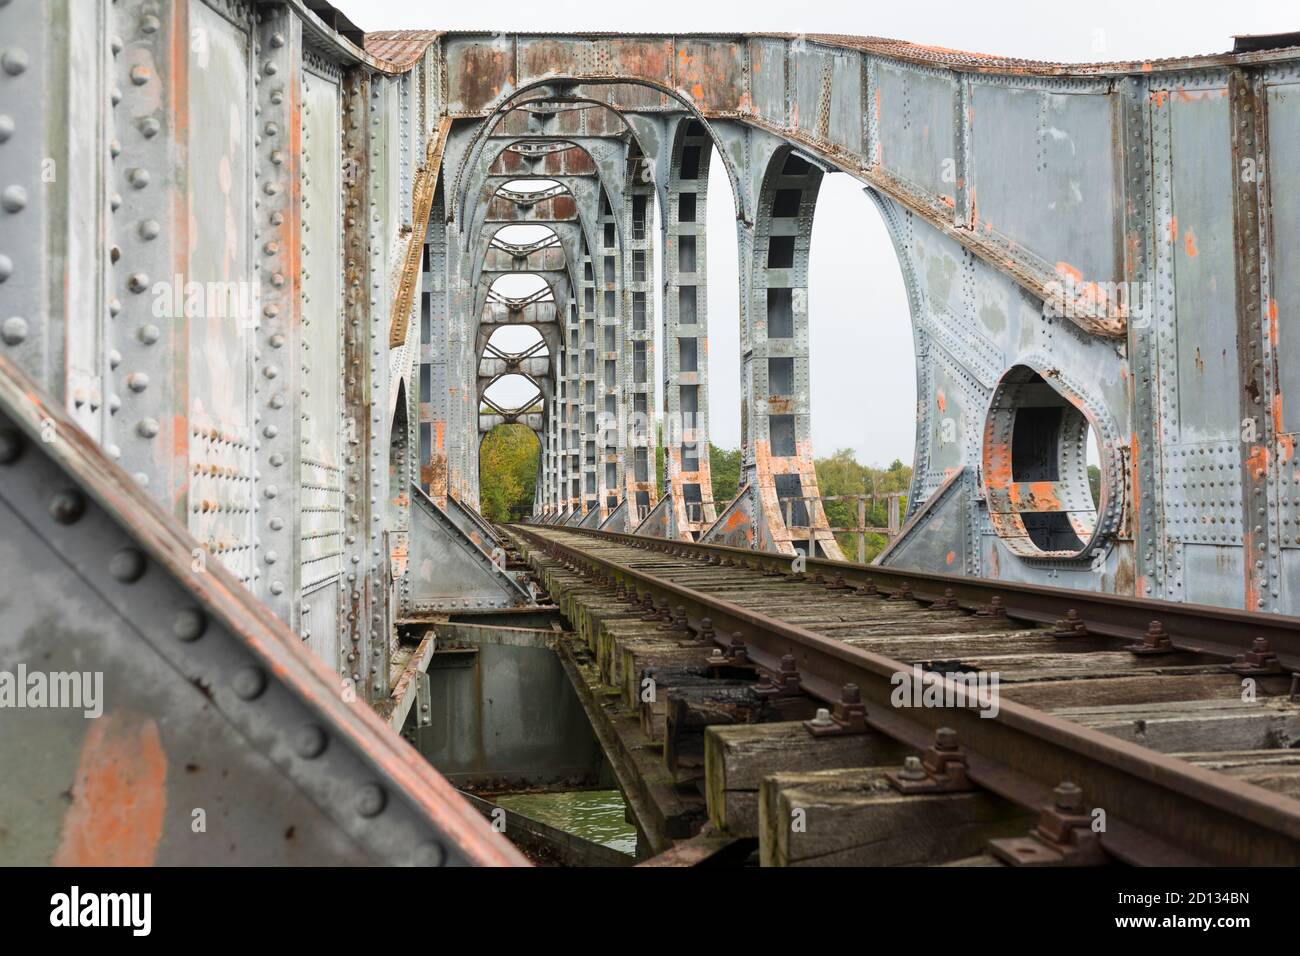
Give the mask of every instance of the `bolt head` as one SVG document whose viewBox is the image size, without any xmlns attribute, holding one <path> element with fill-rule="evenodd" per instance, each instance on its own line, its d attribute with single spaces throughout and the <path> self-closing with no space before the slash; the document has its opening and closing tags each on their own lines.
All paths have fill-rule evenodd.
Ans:
<svg viewBox="0 0 1300 956">
<path fill-rule="evenodd" d="M 1069 813 L 1077 813 L 1083 810 L 1083 794 L 1081 788 L 1072 782 L 1066 781 L 1060 784 L 1053 790 L 1054 804 L 1057 809 Z"/>
</svg>

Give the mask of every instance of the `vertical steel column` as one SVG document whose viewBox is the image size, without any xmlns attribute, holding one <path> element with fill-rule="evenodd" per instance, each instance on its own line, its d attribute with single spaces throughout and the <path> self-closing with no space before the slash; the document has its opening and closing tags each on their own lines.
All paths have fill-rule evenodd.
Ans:
<svg viewBox="0 0 1300 956">
<path fill-rule="evenodd" d="M 189 398 L 187 322 L 179 315 L 159 323 L 153 312 L 154 297 L 148 294 L 156 282 L 166 289 L 188 272 L 189 218 L 185 200 L 189 186 L 184 173 L 189 135 L 189 56 L 173 56 L 173 52 L 190 50 L 189 4 L 159 5 L 142 1 L 114 4 L 110 11 L 109 35 L 120 38 L 122 49 L 113 59 L 111 119 L 119 151 L 113 163 L 109 192 L 113 213 L 109 243 L 117 248 L 107 304 L 110 326 L 108 336 L 111 376 L 108 401 L 113 417 L 107 436 L 109 453 L 181 521 L 188 522 Z"/>
<path fill-rule="evenodd" d="M 444 509 L 448 492 L 448 432 L 452 417 L 449 344 L 448 293 L 448 235 L 443 187 L 440 182 L 434 197 L 425 242 L 420 302 L 419 362 L 420 366 L 419 419 L 419 470 L 421 487 Z"/>
<path fill-rule="evenodd" d="M 668 207 L 660 222 L 665 238 L 663 316 L 664 435 L 664 491 L 672 497 L 670 536 L 691 541 L 716 520 L 709 456 L 707 265 L 707 191 L 712 142 L 702 124 L 686 117 L 678 122 L 669 164 Z"/>
<path fill-rule="evenodd" d="M 301 443 L 301 364 L 298 360 L 302 327 L 301 269 L 302 83 L 302 23 L 286 5 L 259 9 L 255 46 L 256 90 L 260 131 L 255 145 L 257 193 L 254 202 L 254 238 L 257 246 L 261 312 L 255 332 L 254 420 L 258 427 L 255 458 L 258 474 L 264 482 L 256 512 L 255 531 L 265 572 L 258 582 L 257 593 L 289 627 L 299 629 L 301 485 L 297 475 Z"/>
<path fill-rule="evenodd" d="M 1230 69 L 1228 83 L 1231 138 L 1232 199 L 1240 414 L 1242 419 L 1241 468 L 1244 587 L 1244 608 L 1253 611 L 1276 610 L 1279 595 L 1280 535 L 1276 489 L 1278 416 L 1273 398 L 1277 393 L 1275 360 L 1271 338 L 1269 255 L 1272 242 L 1269 191 L 1271 164 L 1267 157 L 1268 129 L 1267 102 L 1260 73 L 1242 68 Z"/>
<path fill-rule="evenodd" d="M 104 444 L 119 402 L 110 402 L 109 325 L 121 308 L 109 235 L 121 198 L 113 191 L 122 150 L 114 114 L 122 96 L 124 39 L 107 28 L 108 8 L 103 4 L 50 3 L 39 0 L 12 0 L 0 7 L 0 213 L 0 350 L 62 403 L 75 421 L 97 440 Z"/>
<path fill-rule="evenodd" d="M 818 495 L 810 432 L 808 345 L 808 260 L 813 217 L 822 171 L 788 147 L 778 147 L 771 157 L 758 199 L 754 240 L 750 266 L 753 275 L 745 359 L 746 393 L 751 399 L 749 433 L 752 438 L 752 462 L 747 463 L 746 476 L 757 491 L 760 514 L 760 547 L 792 554 L 797 548 L 839 560 L 843 556 L 829 528 Z M 794 522 L 785 519 L 785 500 L 793 500 L 789 513 Z"/>
<path fill-rule="evenodd" d="M 652 223 L 655 199 L 651 160 L 633 149 L 627 159 L 627 187 L 624 192 L 621 236 L 622 242 L 622 345 L 619 352 L 622 365 L 622 421 L 626 423 L 621 498 L 628 503 L 628 530 L 635 528 L 646 517 L 658 498 L 655 470 L 654 395 L 654 338 L 653 305 L 655 236 Z"/>
<path fill-rule="evenodd" d="M 590 435 L 596 449 L 596 493 L 599 519 L 602 523 L 616 507 L 625 488 L 627 414 L 625 377 L 623 355 L 623 325 L 620 315 L 622 276 L 620 248 L 625 238 L 619 234 L 620 216 L 614 212 L 607 194 L 601 190 L 598 219 L 598 249 L 592 251 L 596 275 L 596 308 L 599 319 L 595 324 L 595 426 Z"/>
<path fill-rule="evenodd" d="M 378 517 L 371 485 L 377 476 L 370 451 L 376 437 L 369 411 L 372 406 L 372 312 L 382 315 L 371 295 L 376 238 L 372 222 L 372 153 L 370 113 L 372 79 L 363 67 L 345 73 L 343 88 L 345 319 L 344 330 L 345 522 L 345 617 L 349 643 L 346 658 L 350 666 L 350 686 L 357 694 L 372 697 L 376 683 L 368 673 L 373 656 L 382 655 L 380 633 L 373 625 L 373 613 L 382 613 L 383 599 L 372 571 L 375 543 L 372 539 L 373 518 Z"/>
<path fill-rule="evenodd" d="M 585 512 L 600 506 L 598 463 L 600 451 L 598 447 L 596 427 L 597 404 L 596 395 L 598 376 L 596 333 L 599 290 L 595 272 L 599 259 L 594 255 L 585 234 L 582 242 L 580 322 L 581 329 L 579 335 L 581 361 L 579 374 L 580 392 L 579 398 L 578 447 L 581 464 L 581 477 L 579 509 Z M 597 223 L 595 240 L 600 243 L 601 226 Z"/>
<path fill-rule="evenodd" d="M 1145 295 L 1149 315 L 1129 317 L 1127 328 L 1130 369 L 1128 384 L 1133 418 L 1127 465 L 1136 505 L 1131 511 L 1136 570 L 1134 589 L 1137 596 L 1180 598 L 1181 594 L 1166 594 L 1166 564 L 1181 562 L 1167 554 L 1161 518 L 1163 489 L 1158 472 L 1163 439 L 1157 382 L 1159 341 L 1151 294 Z M 1128 78 L 1122 83 L 1117 101 L 1120 130 L 1121 168 L 1123 173 L 1126 249 L 1122 264 L 1123 277 L 1131 289 L 1154 289 L 1157 278 L 1154 238 L 1157 227 L 1152 178 L 1153 160 L 1161 160 L 1165 168 L 1158 178 L 1167 179 L 1168 155 L 1156 156 L 1153 149 L 1148 85 L 1145 78 Z"/>
<path fill-rule="evenodd" d="M 582 282 L 583 264 L 570 264 L 571 284 L 574 292 L 566 314 L 567 320 L 561 335 L 561 350 L 565 356 L 564 367 L 565 401 L 563 407 L 563 456 L 562 481 L 555 509 L 561 512 L 581 506 L 582 480 L 581 445 L 579 433 L 582 410 L 580 353 Z"/>
</svg>

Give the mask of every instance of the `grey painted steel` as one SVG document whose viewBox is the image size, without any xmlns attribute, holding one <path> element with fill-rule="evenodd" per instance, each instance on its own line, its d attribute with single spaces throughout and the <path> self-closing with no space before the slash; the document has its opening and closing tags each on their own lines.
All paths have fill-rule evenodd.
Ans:
<svg viewBox="0 0 1300 956">
<path fill-rule="evenodd" d="M 82 692 L 56 706 L 7 708 L 0 753 L 6 766 L 27 768 L 0 781 L 1 862 L 11 865 L 293 864 L 396 863 L 428 865 L 519 862 L 513 850 L 497 840 L 429 767 L 413 762 L 385 725 L 324 666 L 300 650 L 300 640 L 222 565 L 196 562 L 202 544 L 187 533 L 57 407 L 40 402 L 34 382 L 0 356 L 0 556 L 12 586 L 2 600 L 8 625 L 0 635 L 0 665 L 9 673 L 77 674 Z"/>
<path fill-rule="evenodd" d="M 410 721 L 404 732 L 435 768 L 456 786 L 513 789 L 544 786 L 588 787 L 600 782 L 604 758 L 576 694 L 553 647 L 555 632 L 521 628 L 442 623 L 435 625 L 437 646 L 428 669 L 432 703 L 430 725 L 416 728 Z"/>
<path fill-rule="evenodd" d="M 301 2 L 9 0 L 0 14 L 0 350 L 202 545 L 201 559 L 228 570 L 368 701 L 387 699 L 393 622 L 417 606 L 416 577 L 431 603 L 527 600 L 476 545 L 480 432 L 513 410 L 480 415 L 480 388 L 513 360 L 484 354 L 487 335 L 504 323 L 542 328 L 548 356 L 526 366 L 543 393 L 540 410 L 513 411 L 542 441 L 535 506 L 541 521 L 603 525 L 779 550 L 836 549 L 817 501 L 787 528 L 783 500 L 816 493 L 809 402 L 807 249 L 821 177 L 848 174 L 864 184 L 891 235 L 907 291 L 917 360 L 917 432 L 907 527 L 881 560 L 1002 579 L 1290 613 L 1300 607 L 1300 476 L 1289 397 L 1300 393 L 1294 314 L 1300 299 L 1300 176 L 1289 159 L 1300 146 L 1300 59 L 1292 48 L 1154 63 L 1040 65 L 862 38 L 716 35 L 375 34 L 359 47 Z M 666 290 L 664 408 L 681 412 L 681 389 L 707 383 L 706 305 L 697 282 L 695 373 L 676 291 L 705 259 L 703 178 L 696 181 L 696 226 L 681 221 L 685 145 L 725 168 L 737 204 L 745 487 L 734 502 L 708 504 L 705 456 L 694 483 L 669 443 L 665 486 L 652 478 L 655 437 L 627 427 L 638 413 L 656 413 L 650 300 L 656 281 Z M 528 268 L 547 277 L 554 301 L 511 304 L 488 294 L 496 279 Z M 518 255 L 492 240 L 506 222 L 550 223 L 558 242 Z M 1097 445 L 1102 492 L 1091 508 L 1079 497 L 1084 421 Z M 446 131 L 427 230 L 417 203 L 438 130 Z M 560 186 L 540 198 L 503 188 L 513 179 L 553 179 Z M 432 582 L 470 566 L 461 595 Z M 405 265 L 410 242 L 425 248 L 417 277 Z M 412 315 L 392 315 L 414 282 Z M 449 564 L 416 565 L 421 546 Z M 664 520 L 642 521 L 665 493 Z M 656 245 L 669 257 L 656 277 Z"/>
</svg>

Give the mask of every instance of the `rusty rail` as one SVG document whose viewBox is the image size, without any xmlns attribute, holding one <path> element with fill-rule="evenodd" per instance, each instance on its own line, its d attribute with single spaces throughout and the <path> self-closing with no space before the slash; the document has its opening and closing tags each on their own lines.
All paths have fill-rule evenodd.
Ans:
<svg viewBox="0 0 1300 956">
<path fill-rule="evenodd" d="M 776 673 L 784 656 L 794 655 L 801 690 L 826 702 L 838 702 L 844 684 L 858 684 L 870 726 L 919 750 L 929 747 L 939 726 L 953 727 L 967 753 L 970 780 L 1026 808 L 1037 809 L 1050 802 L 1052 788 L 1065 779 L 1081 783 L 1092 806 L 1105 809 L 1107 822 L 1101 844 L 1115 860 L 1145 865 L 1295 865 L 1300 862 L 1300 802 L 1004 699 L 995 717 L 981 716 L 976 705 L 939 708 L 895 708 L 890 701 L 895 675 L 910 672 L 910 666 L 624 565 L 550 536 L 587 537 L 676 554 L 728 559 L 751 567 L 791 569 L 786 556 L 575 529 L 545 529 L 515 524 L 512 532 L 581 573 L 667 602 L 682 613 L 694 633 L 708 632 L 724 647 L 738 631 L 753 662 Z M 1054 621 L 1071 605 L 1094 615 L 1097 609 L 1076 592 L 933 575 L 923 575 L 810 559 L 807 569 L 843 573 L 846 583 L 873 581 L 887 589 L 909 583 L 916 598 L 939 597 L 951 587 L 961 605 L 987 604 L 993 594 L 1002 596 L 1009 615 Z M 1153 601 L 1121 600 L 1115 632 L 1124 637 L 1140 612 L 1149 620 Z M 1259 615 L 1186 606 L 1177 621 L 1190 621 L 1203 612 L 1219 622 L 1253 623 Z"/>
<path fill-rule="evenodd" d="M 931 602 L 948 599 L 969 610 L 980 610 L 997 598 L 1008 616 L 1029 622 L 1054 624 L 1068 617 L 1072 627 L 1080 623 L 1087 633 L 1135 642 L 1143 641 L 1153 621 L 1159 621 L 1173 649 L 1233 659 L 1256 650 L 1255 640 L 1263 638 L 1283 669 L 1300 673 L 1300 617 L 1060 588 L 959 575 L 941 574 L 809 557 L 805 559 L 807 575 L 842 576 L 846 584 L 860 586 L 874 585 L 883 591 L 900 591 L 905 584 L 919 601 Z M 660 540 L 636 535 L 572 528 L 567 530 L 637 546 L 677 549 L 703 557 L 741 562 L 753 568 L 791 571 L 790 556 L 719 545 Z"/>
</svg>

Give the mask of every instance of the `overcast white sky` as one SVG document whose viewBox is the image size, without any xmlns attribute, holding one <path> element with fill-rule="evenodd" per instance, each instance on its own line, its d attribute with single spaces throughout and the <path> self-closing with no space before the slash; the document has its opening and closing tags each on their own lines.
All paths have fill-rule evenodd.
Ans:
<svg viewBox="0 0 1300 956">
<path fill-rule="evenodd" d="M 881 36 L 964 50 L 1059 61 L 1120 60 L 1222 52 L 1232 48 L 1232 34 L 1300 30 L 1300 0 L 1087 0 L 1054 6 L 1038 0 L 925 0 L 921 3 L 803 2 L 764 0 L 661 0 L 644 4 L 596 4 L 588 0 L 499 0 L 466 6 L 410 0 L 333 0 L 363 30 L 398 29 L 665 32 L 817 32 Z M 815 219 L 810 270 L 811 373 L 814 452 L 821 456 L 849 446 L 863 463 L 886 464 L 896 457 L 911 462 L 915 424 L 915 387 L 910 322 L 901 278 L 891 245 L 873 205 L 853 178 L 838 173 L 824 179 Z M 735 240 L 729 183 L 711 166 L 709 224 L 710 416 L 714 443 L 726 448 L 739 445 L 738 337 Z"/>
</svg>

